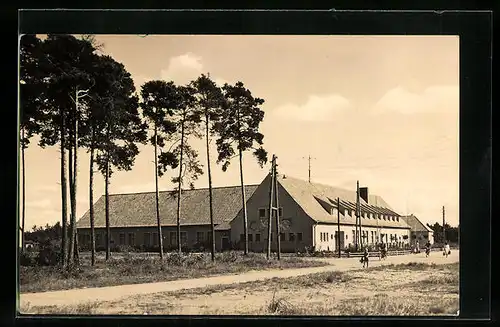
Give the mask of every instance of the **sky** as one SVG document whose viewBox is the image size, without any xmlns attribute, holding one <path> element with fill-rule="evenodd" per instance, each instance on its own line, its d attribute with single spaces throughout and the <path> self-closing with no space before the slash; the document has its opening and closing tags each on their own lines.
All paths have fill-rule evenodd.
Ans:
<svg viewBox="0 0 500 327">
<path fill-rule="evenodd" d="M 104 45 L 102 52 L 123 63 L 132 76 L 137 89 L 146 81 L 160 79 L 185 85 L 203 73 L 209 74 L 218 84 L 243 82 L 253 95 L 266 100 L 261 109 L 266 113 L 260 129 L 264 136 L 264 146 L 271 156 L 276 153 L 279 173 L 308 180 L 308 156 L 311 156 L 311 181 L 354 190 L 357 180 L 373 194 L 381 196 L 401 215 L 414 214 L 424 223 L 442 222 L 442 206 L 446 207 L 446 222 L 453 226 L 458 225 L 459 180 L 459 36 L 272 36 L 132 35 L 98 35 L 96 39 Z M 57 147 L 42 149 L 36 146 L 36 136 L 26 152 L 26 228 L 59 222 L 61 204 L 59 172 L 60 154 Z M 154 147 L 141 146 L 132 171 L 113 173 L 110 186 L 110 194 L 154 191 Z M 80 149 L 79 156 L 77 203 L 78 218 L 89 209 L 89 154 Z M 236 158 L 224 173 L 212 157 L 213 186 L 239 185 L 239 166 Z M 270 164 L 261 169 L 250 153 L 244 155 L 244 184 L 259 184 L 270 170 Z M 95 176 L 94 195 L 95 202 L 104 192 L 104 179 L 98 172 Z M 207 163 L 202 140 L 189 140 L 199 152 L 200 162 Z M 160 190 L 173 190 L 169 174 L 160 179 Z M 194 185 L 198 188 L 207 187 L 207 177 L 205 173 Z"/>
</svg>

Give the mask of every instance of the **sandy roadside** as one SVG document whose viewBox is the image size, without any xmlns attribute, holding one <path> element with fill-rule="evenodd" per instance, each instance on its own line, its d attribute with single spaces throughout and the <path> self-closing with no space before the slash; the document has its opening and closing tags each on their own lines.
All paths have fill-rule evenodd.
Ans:
<svg viewBox="0 0 500 327">
<path fill-rule="evenodd" d="M 169 292 L 187 289 L 199 288 L 217 285 L 224 285 L 269 279 L 274 278 L 285 278 L 299 276 L 328 271 L 346 271 L 361 268 L 360 264 L 357 258 L 342 259 L 328 258 L 312 258 L 309 260 L 320 260 L 328 262 L 330 266 L 280 270 L 253 271 L 237 275 L 226 275 L 194 279 L 188 279 L 165 282 L 142 284 L 124 285 L 108 287 L 79 289 L 36 293 L 26 293 L 20 294 L 20 303 L 22 307 L 28 304 L 32 306 L 67 305 L 73 305 L 97 301 L 114 301 L 126 297 L 143 294 L 144 295 L 162 292 Z M 459 251 L 453 251 L 450 257 L 445 258 L 438 252 L 432 254 L 429 258 L 425 258 L 425 254 L 396 256 L 388 258 L 382 261 L 373 258 L 370 262 L 370 266 L 375 266 L 413 262 L 423 262 L 440 264 L 458 262 L 459 256 Z"/>
</svg>

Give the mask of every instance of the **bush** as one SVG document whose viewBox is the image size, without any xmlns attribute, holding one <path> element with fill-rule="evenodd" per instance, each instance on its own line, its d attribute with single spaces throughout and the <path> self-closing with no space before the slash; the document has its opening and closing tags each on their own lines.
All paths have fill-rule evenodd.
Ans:
<svg viewBox="0 0 500 327">
<path fill-rule="evenodd" d="M 138 249 L 129 245 L 118 245 L 114 248 L 114 252 L 124 253 L 133 252 L 137 252 Z"/>
<path fill-rule="evenodd" d="M 61 252 L 60 254 L 61 249 L 58 241 L 50 241 L 41 245 L 40 250 L 36 258 L 37 264 L 43 266 L 53 266 L 58 264 L 60 260 Z"/>
<path fill-rule="evenodd" d="M 32 254 L 34 253 L 30 252 L 27 251 L 23 253 L 20 253 L 19 262 L 20 266 L 34 266 L 36 263 L 36 257 Z"/>
</svg>

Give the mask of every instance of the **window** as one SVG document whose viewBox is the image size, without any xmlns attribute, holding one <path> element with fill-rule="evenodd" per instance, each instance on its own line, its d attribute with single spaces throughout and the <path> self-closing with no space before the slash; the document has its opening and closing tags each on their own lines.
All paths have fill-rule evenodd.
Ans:
<svg viewBox="0 0 500 327">
<path fill-rule="evenodd" d="M 303 237 L 302 233 L 297 233 L 297 241 L 301 242 L 302 240 L 302 235 Z"/>
<path fill-rule="evenodd" d="M 260 208 L 259 211 L 259 217 L 261 218 L 265 218 L 266 216 L 266 209 L 262 208 Z"/>
<path fill-rule="evenodd" d="M 397 216 L 396 219 L 397 222 L 399 222 L 399 216 Z"/>
<path fill-rule="evenodd" d="M 333 241 L 334 237 L 334 234 L 331 234 L 331 238 Z"/>
<path fill-rule="evenodd" d="M 280 241 L 286 241 L 285 233 L 280 233 Z"/>
<path fill-rule="evenodd" d="M 197 242 L 199 243 L 204 242 L 204 234 L 206 233 L 202 232 L 197 232 Z"/>
<path fill-rule="evenodd" d="M 151 238 L 150 240 L 151 234 L 149 233 L 144 233 L 144 243 L 146 246 L 150 246 L 151 244 Z"/>
<path fill-rule="evenodd" d="M 207 231 L 207 235 L 206 239 L 208 242 L 212 242 L 212 233 L 210 230 L 208 233 Z"/>
<path fill-rule="evenodd" d="M 152 233 L 152 240 L 153 246 L 157 246 L 158 244 L 158 233 L 154 232 L 156 233 Z"/>
<path fill-rule="evenodd" d="M 183 231 L 181 231 L 180 235 L 181 243 L 183 244 L 187 243 L 187 232 Z"/>
<path fill-rule="evenodd" d="M 289 240 L 290 242 L 294 242 L 295 240 L 295 234 L 293 233 L 289 233 Z"/>
<path fill-rule="evenodd" d="M 383 220 L 386 220 L 386 215 L 382 215 Z"/>
<path fill-rule="evenodd" d="M 175 232 L 170 232 L 170 245 L 176 245 L 177 243 L 177 233 Z"/>
<path fill-rule="evenodd" d="M 244 234 L 240 234 L 240 242 L 245 242 L 245 235 Z"/>
<path fill-rule="evenodd" d="M 249 242 L 253 242 L 253 234 L 248 234 L 248 240 Z"/>
<path fill-rule="evenodd" d="M 135 246 L 135 234 L 133 233 L 129 233 L 128 236 L 128 244 L 131 246 Z"/>
<path fill-rule="evenodd" d="M 371 243 L 374 243 L 374 233 L 375 232 L 371 231 Z"/>
<path fill-rule="evenodd" d="M 356 234 L 355 230 L 352 230 L 352 238 L 354 242 L 356 239 Z"/>
<path fill-rule="evenodd" d="M 260 234 L 255 234 L 255 242 L 260 242 Z"/>
<path fill-rule="evenodd" d="M 125 243 L 125 233 L 120 233 L 119 236 L 119 245 L 124 245 Z"/>
<path fill-rule="evenodd" d="M 101 244 L 102 240 L 102 234 L 100 233 L 96 233 L 95 238 L 96 236 L 96 244 Z"/>
<path fill-rule="evenodd" d="M 323 240 L 323 233 L 320 233 L 320 242 L 324 241 Z"/>
</svg>

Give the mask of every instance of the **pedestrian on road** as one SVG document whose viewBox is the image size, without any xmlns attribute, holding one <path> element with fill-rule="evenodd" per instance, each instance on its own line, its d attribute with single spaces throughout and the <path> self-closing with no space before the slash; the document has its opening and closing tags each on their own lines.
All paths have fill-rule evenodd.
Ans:
<svg viewBox="0 0 500 327">
<path fill-rule="evenodd" d="M 449 242 L 445 242 L 444 250 L 444 254 L 446 258 L 447 258 L 450 253 L 451 255 L 450 247 L 448 243 Z"/>
<path fill-rule="evenodd" d="M 430 241 L 427 241 L 427 242 L 425 246 L 426 252 L 426 257 L 428 257 L 430 253 L 431 247 Z"/>
</svg>

